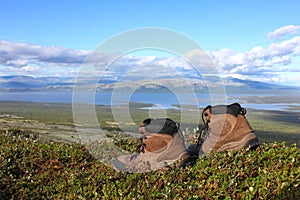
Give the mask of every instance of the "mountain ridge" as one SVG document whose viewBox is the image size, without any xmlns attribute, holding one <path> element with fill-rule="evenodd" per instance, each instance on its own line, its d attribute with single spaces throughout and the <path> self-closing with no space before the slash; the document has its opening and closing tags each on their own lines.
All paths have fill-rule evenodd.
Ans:
<svg viewBox="0 0 300 200">
<path fill-rule="evenodd" d="M 200 91 L 206 91 L 209 89 L 219 88 L 224 87 L 227 92 L 248 92 L 244 90 L 254 90 L 258 91 L 269 90 L 299 90 L 300 87 L 283 85 L 261 82 L 260 81 L 246 80 L 229 77 L 221 79 L 217 77 L 205 77 L 205 79 L 189 78 L 183 78 L 179 79 L 175 78 L 155 80 L 146 80 L 132 81 L 128 80 L 124 81 L 118 81 L 108 78 L 99 80 L 97 84 L 97 91 L 111 91 L 115 89 L 125 89 L 130 90 L 135 89 L 147 91 L 163 91 L 169 87 L 181 90 L 186 90 L 188 86 Z M 58 77 L 54 76 L 44 77 L 20 76 L 0 76 L 0 91 L 12 91 L 68 91 L 68 92 L 72 91 L 77 77 Z M 95 88 L 95 84 L 92 83 L 95 78 L 91 80 L 87 79 L 80 84 L 84 89 L 89 88 Z"/>
</svg>

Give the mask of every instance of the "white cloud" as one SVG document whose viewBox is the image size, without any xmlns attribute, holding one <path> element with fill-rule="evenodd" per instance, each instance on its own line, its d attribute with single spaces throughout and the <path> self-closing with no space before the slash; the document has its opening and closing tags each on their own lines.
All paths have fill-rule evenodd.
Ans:
<svg viewBox="0 0 300 200">
<path fill-rule="evenodd" d="M 239 66 L 240 66 L 244 65 L 245 61 L 246 57 L 245 59 L 246 54 L 236 52 L 232 50 L 228 49 L 222 49 L 218 51 L 211 52 L 211 56 L 213 60 L 218 67 L 221 67 L 222 70 L 229 71 Z"/>
<path fill-rule="evenodd" d="M 300 46 L 296 46 L 298 47 L 295 47 L 293 54 L 295 56 L 300 56 Z"/>
<path fill-rule="evenodd" d="M 288 26 L 284 26 L 279 28 L 272 32 L 268 33 L 267 38 L 270 39 L 278 39 L 283 37 L 287 35 L 292 35 L 297 33 L 300 29 L 300 25 L 297 26 L 293 25 L 286 25 Z"/>
<path fill-rule="evenodd" d="M 124 55 L 120 57 L 116 54 L 106 54 L 99 52 L 93 52 L 82 50 L 69 49 L 61 47 L 55 47 L 43 46 L 26 43 L 22 43 L 6 41 L 0 41 L 0 67 L 1 65 L 0 74 L 10 73 L 11 75 L 15 70 L 15 74 L 30 75 L 30 73 L 35 75 L 39 74 L 44 76 L 58 74 L 62 76 L 75 75 L 84 61 L 86 65 L 97 63 L 97 67 L 91 69 L 99 69 L 104 66 L 115 58 L 115 62 L 111 65 L 107 67 L 104 75 L 116 79 L 125 75 L 133 79 L 137 78 L 177 76 L 177 75 L 189 77 L 196 73 L 199 78 L 199 68 L 201 75 L 219 73 L 223 76 L 243 77 L 254 80 L 283 81 L 289 79 L 284 74 L 294 71 L 298 68 L 294 61 L 300 57 L 300 36 L 295 35 L 291 38 L 285 38 L 285 40 L 274 42 L 265 47 L 258 45 L 247 51 L 239 52 L 227 48 L 210 52 L 200 51 L 192 51 L 185 54 L 182 58 L 178 57 L 135 56 L 129 55 Z M 280 28 L 268 34 L 268 37 L 277 38 L 288 35 L 295 34 L 300 30 L 300 26 L 289 25 Z M 296 75 L 290 80 L 299 80 Z M 196 70 L 194 66 L 198 67 Z"/>
<path fill-rule="evenodd" d="M 299 46 L 300 44 L 300 36 L 296 36 L 291 39 L 287 40 L 286 40 L 280 43 L 275 43 L 271 44 L 269 48 L 268 49 L 269 56 L 279 56 L 291 54 L 295 54 L 294 53 Z"/>
<path fill-rule="evenodd" d="M 253 48 L 250 51 L 248 57 L 249 55 L 249 59 L 259 59 L 257 58 L 261 59 L 265 57 L 266 55 L 266 50 L 261 46 L 257 46 Z"/>
<path fill-rule="evenodd" d="M 289 67 L 282 67 L 289 65 L 293 60 L 295 56 L 299 56 L 300 47 L 300 36 L 296 36 L 292 38 L 278 43 L 274 43 L 270 44 L 266 49 L 261 46 L 257 46 L 253 48 L 249 51 L 241 52 L 236 52 L 232 50 L 228 49 L 222 49 L 217 51 L 211 52 L 211 56 L 214 61 L 219 68 L 221 73 L 228 74 L 237 74 L 246 75 L 265 74 L 265 73 L 283 70 L 289 70 Z M 276 76 L 276 74 L 273 75 Z"/>
<path fill-rule="evenodd" d="M 41 46 L 27 43 L 13 42 L 0 40 L 0 64 L 4 66 L 23 67 L 30 63 L 34 63 L 38 65 L 42 63 L 46 63 L 47 65 L 56 64 L 66 64 L 66 63 L 70 65 L 74 64 L 78 65 L 81 64 L 89 53 L 89 51 L 69 49 L 61 47 L 53 47 Z"/>
<path fill-rule="evenodd" d="M 39 66 L 27 65 L 23 67 L 22 66 L 20 70 L 24 71 L 25 72 L 37 72 L 41 69 L 40 68 Z"/>
</svg>

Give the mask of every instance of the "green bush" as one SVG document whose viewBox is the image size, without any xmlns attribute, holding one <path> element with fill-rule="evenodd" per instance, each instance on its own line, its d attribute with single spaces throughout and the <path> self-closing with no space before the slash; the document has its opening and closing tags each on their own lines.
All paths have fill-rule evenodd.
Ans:
<svg viewBox="0 0 300 200">
<path fill-rule="evenodd" d="M 299 159 L 300 151 L 295 145 L 287 146 L 283 143 L 262 144 L 257 150 L 250 151 L 245 149 L 237 152 L 230 152 L 216 153 L 200 158 L 195 165 L 180 169 L 172 168 L 149 173 L 135 174 L 116 172 L 95 159 L 91 156 L 84 146 L 77 144 L 60 143 L 39 139 L 36 135 L 16 130 L 1 131 L 0 138 L 0 199 L 134 199 L 192 199 L 196 198 L 201 199 L 300 199 L 300 166 Z M 129 139 L 116 141 L 127 149 L 126 144 L 135 144 Z"/>
</svg>

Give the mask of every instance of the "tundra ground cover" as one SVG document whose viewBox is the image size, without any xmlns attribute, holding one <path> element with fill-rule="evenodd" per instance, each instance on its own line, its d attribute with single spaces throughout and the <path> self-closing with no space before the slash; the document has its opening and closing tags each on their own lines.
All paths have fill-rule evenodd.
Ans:
<svg viewBox="0 0 300 200">
<path fill-rule="evenodd" d="M 293 145 L 287 145 L 283 143 L 275 143 L 263 144 L 255 150 L 250 151 L 246 149 L 235 152 L 214 153 L 199 159 L 195 165 L 180 169 L 172 168 L 149 173 L 133 174 L 116 172 L 92 157 L 85 147 L 77 143 L 70 143 L 56 142 L 40 138 L 34 133 L 11 129 L 0 131 L 0 199 L 134 199 L 189 199 L 193 198 L 206 199 L 300 199 L 300 149 Z M 124 137 L 113 142 L 126 150 L 135 149 L 133 139 Z"/>
<path fill-rule="evenodd" d="M 247 114 L 247 118 L 262 144 L 259 148 L 253 151 L 242 150 L 237 152 L 228 152 L 212 154 L 201 158 L 195 165 L 182 169 L 172 168 L 145 174 L 131 174 L 116 172 L 96 159 L 87 151 L 86 147 L 73 141 L 78 141 L 72 115 L 71 104 L 53 104 L 22 102 L 0 102 L 1 109 L 0 148 L 0 199 L 138 199 L 187 199 L 191 198 L 210 199 L 300 199 L 300 183 L 299 116 L 297 112 L 249 110 Z M 110 125 L 114 125 L 113 117 L 109 107 L 96 106 L 97 114 L 101 115 L 99 122 L 104 129 L 116 132 L 120 130 Z M 113 144 L 128 151 L 135 151 L 138 140 L 128 137 L 112 137 Z M 137 124 L 143 119 L 148 117 L 147 111 L 139 108 L 146 106 L 135 102 L 130 108 L 133 114 L 132 118 Z M 168 116 L 175 120 L 180 116 L 177 110 L 166 110 Z M 187 121 L 185 126 L 194 127 L 198 124 L 191 124 Z M 185 127 L 181 129 L 185 131 Z"/>
</svg>

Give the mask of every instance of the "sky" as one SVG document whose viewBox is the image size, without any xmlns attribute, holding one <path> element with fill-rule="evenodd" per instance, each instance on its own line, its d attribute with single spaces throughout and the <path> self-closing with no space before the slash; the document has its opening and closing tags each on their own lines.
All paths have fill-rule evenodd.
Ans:
<svg viewBox="0 0 300 200">
<path fill-rule="evenodd" d="M 193 40 L 205 50 L 215 64 L 221 75 L 225 77 L 232 77 L 278 84 L 300 86 L 300 0 L 287 0 L 283 1 L 269 0 L 193 0 L 189 1 L 169 0 L 109 0 L 77 0 L 53 0 L 49 1 L 43 0 L 36 1 L 30 0 L 23 1 L 19 0 L 0 0 L 0 76 L 15 75 L 22 75 L 38 77 L 45 76 L 76 76 L 82 63 L 85 59 L 95 48 L 114 36 L 127 31 L 140 28 L 151 27 L 173 30 L 182 34 Z M 146 51 L 141 55 L 123 57 L 124 62 L 136 65 L 147 59 L 147 67 L 170 61 L 170 58 L 159 58 L 159 55 L 147 55 Z"/>
</svg>

